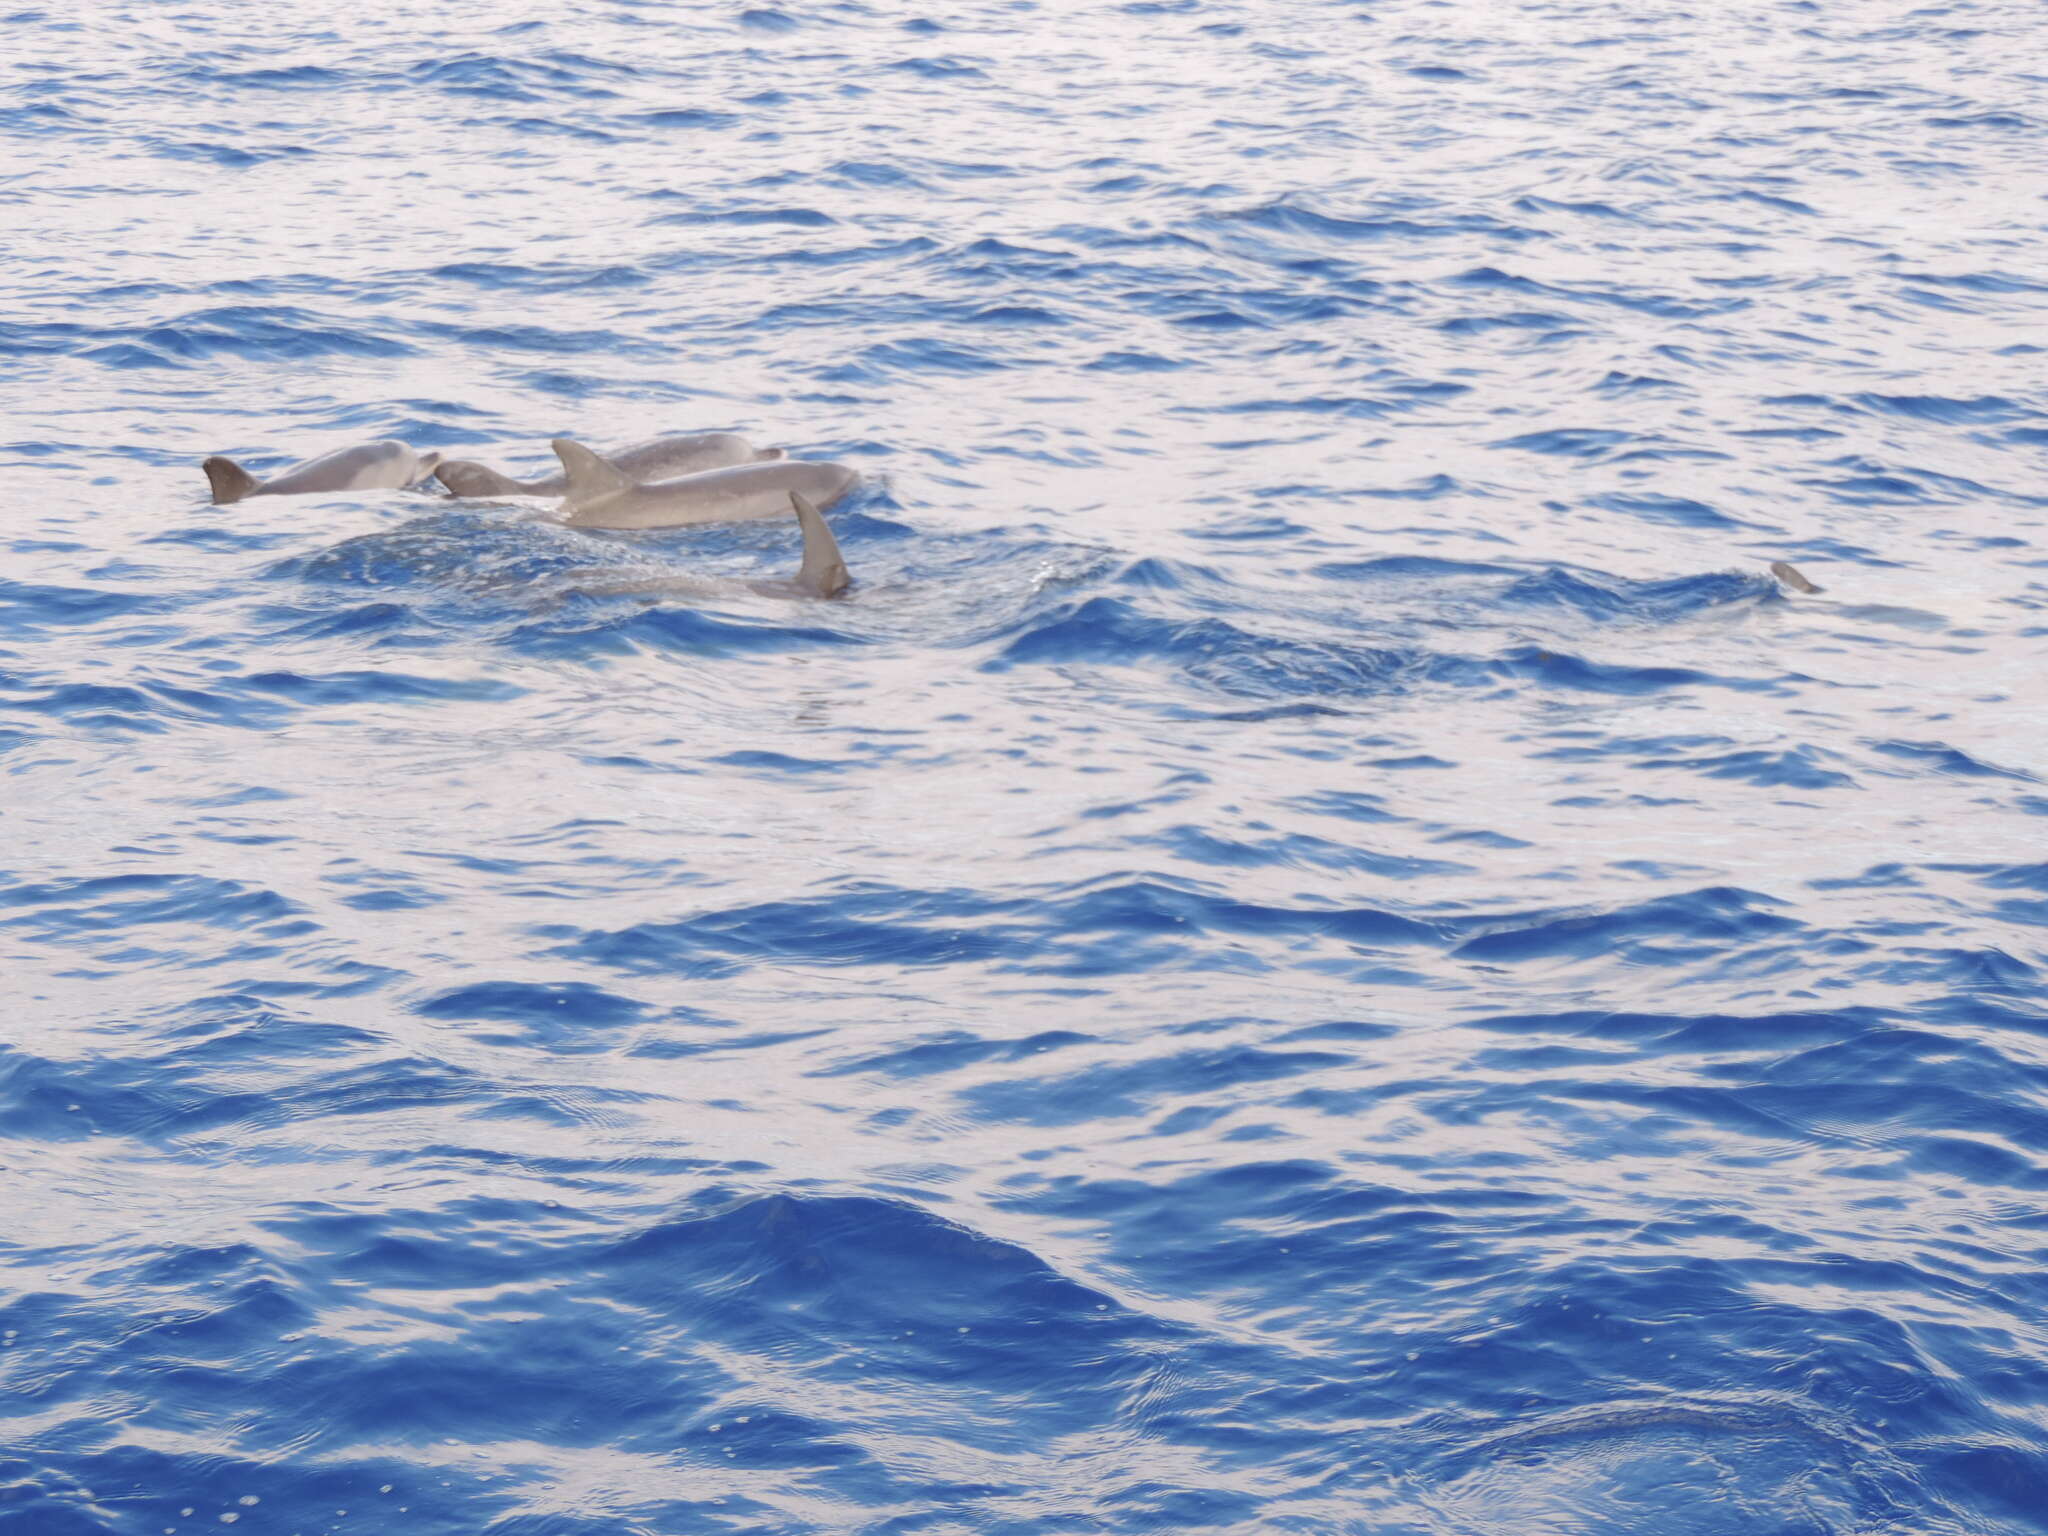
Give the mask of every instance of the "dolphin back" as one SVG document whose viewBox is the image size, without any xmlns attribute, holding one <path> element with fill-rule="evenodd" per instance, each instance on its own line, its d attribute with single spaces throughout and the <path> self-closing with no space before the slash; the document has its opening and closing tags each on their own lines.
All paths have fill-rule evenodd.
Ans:
<svg viewBox="0 0 2048 1536">
<path fill-rule="evenodd" d="M 1822 591 L 1821 587 L 1814 583 L 1795 567 L 1784 561 L 1771 562 L 1769 569 L 1772 575 L 1789 590 L 1803 594 L 1816 594 Z"/>
<path fill-rule="evenodd" d="M 524 495 L 533 493 L 527 485 L 483 464 L 472 461 L 450 460 L 437 465 L 432 473 L 455 496 L 465 498 Z"/>
<path fill-rule="evenodd" d="M 822 598 L 831 598 L 843 592 L 850 583 L 850 576 L 835 538 L 818 509 L 801 493 L 793 491 L 789 494 L 803 533 L 803 557 L 796 584 L 805 594 Z"/>
<path fill-rule="evenodd" d="M 212 503 L 216 505 L 233 503 L 246 497 L 258 489 L 261 483 L 257 478 L 230 458 L 216 455 L 204 460 L 201 467 L 209 482 Z"/>
<path fill-rule="evenodd" d="M 585 446 L 567 438 L 556 438 L 550 444 L 562 463 L 566 477 L 565 506 L 572 511 L 582 506 L 632 489 L 636 483 L 620 469 Z"/>
</svg>

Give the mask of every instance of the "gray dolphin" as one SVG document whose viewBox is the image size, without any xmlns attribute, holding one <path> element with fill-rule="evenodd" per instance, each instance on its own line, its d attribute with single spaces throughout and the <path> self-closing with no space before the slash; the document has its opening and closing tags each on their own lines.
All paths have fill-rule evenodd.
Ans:
<svg viewBox="0 0 2048 1536">
<path fill-rule="evenodd" d="M 729 433 L 700 433 L 654 438 L 607 455 L 608 461 L 635 482 L 657 481 L 729 466 L 784 458 L 783 449 L 756 450 L 742 437 Z M 455 496 L 469 498 L 521 495 L 561 497 L 567 486 L 567 477 L 561 472 L 523 483 L 475 461 L 442 462 L 433 473 Z"/>
<path fill-rule="evenodd" d="M 1786 589 L 1803 594 L 1818 594 L 1821 588 L 1788 562 L 1776 561 L 1768 566 L 1771 573 Z"/>
<path fill-rule="evenodd" d="M 348 447 L 304 462 L 264 481 L 224 456 L 207 457 L 202 466 L 211 486 L 213 504 L 234 503 L 254 496 L 342 492 L 357 490 L 401 488 L 413 484 L 434 469 L 441 457 L 438 452 L 419 453 L 399 440 L 382 440 Z"/>
<path fill-rule="evenodd" d="M 793 494 L 804 496 L 814 507 L 830 506 L 858 482 L 857 472 L 837 463 L 790 460 L 743 464 L 641 485 L 614 465 L 575 441 L 558 437 L 551 445 L 563 464 L 568 489 L 558 510 L 570 526 L 615 529 L 663 528 L 704 523 L 761 520 L 786 514 Z"/>
<path fill-rule="evenodd" d="M 565 584 L 571 590 L 594 596 L 644 596 L 653 598 L 718 596 L 745 591 L 780 597 L 825 599 L 840 596 L 851 582 L 834 534 L 817 508 L 802 493 L 787 492 L 787 505 L 794 508 L 804 538 L 801 566 L 795 578 L 739 581 L 675 576 L 636 577 L 612 576 L 599 572 L 574 572 Z"/>
</svg>

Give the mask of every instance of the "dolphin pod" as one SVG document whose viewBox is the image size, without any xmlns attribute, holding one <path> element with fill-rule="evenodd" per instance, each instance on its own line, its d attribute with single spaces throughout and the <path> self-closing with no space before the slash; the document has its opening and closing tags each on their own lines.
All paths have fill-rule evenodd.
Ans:
<svg viewBox="0 0 2048 1536">
<path fill-rule="evenodd" d="M 786 453 L 780 448 L 756 450 L 742 437 L 729 433 L 699 433 L 656 438 L 613 452 L 607 459 L 621 471 L 636 481 L 659 481 L 750 462 L 782 460 Z M 439 463 L 433 474 L 455 496 L 469 498 L 500 496 L 562 496 L 568 485 L 567 475 L 560 472 L 523 483 L 475 461 L 452 460 Z"/>
<path fill-rule="evenodd" d="M 850 581 L 836 541 L 820 512 L 858 484 L 858 473 L 842 464 L 788 459 L 781 449 L 756 450 L 737 434 L 715 432 L 666 436 L 633 445 L 606 457 L 569 438 L 551 440 L 562 472 L 524 483 L 475 461 L 450 461 L 390 439 L 355 445 L 308 460 L 264 481 L 223 455 L 210 457 L 202 463 L 217 506 L 259 496 L 406 488 L 433 474 L 455 497 L 561 496 L 557 514 L 567 526 L 590 529 L 643 530 L 773 518 L 794 507 L 805 543 L 801 569 L 793 579 L 737 583 L 674 578 L 631 578 L 582 584 L 578 590 L 611 594 L 697 595 L 741 589 L 783 596 L 836 597 Z M 1823 590 L 1788 562 L 1773 561 L 1768 569 L 1783 591 L 1815 595 Z"/>
<path fill-rule="evenodd" d="M 665 436 L 630 446 L 607 458 L 566 437 L 552 441 L 562 471 L 535 481 L 520 481 L 475 461 L 445 461 L 440 453 L 419 453 L 395 439 L 361 444 L 307 461 L 265 482 L 224 456 L 208 458 L 203 465 L 217 505 L 255 496 L 405 488 L 432 474 L 456 497 L 559 495 L 556 517 L 568 526 L 587 529 L 640 530 L 775 518 L 795 510 L 805 545 L 800 571 L 791 579 L 750 582 L 665 578 L 594 579 L 581 585 L 582 591 L 687 596 L 746 590 L 777 596 L 833 598 L 846 590 L 850 580 L 838 545 L 819 509 L 840 500 L 858 481 L 857 472 L 841 464 L 787 459 L 783 449 L 756 450 L 740 435 L 716 432 Z"/>
<path fill-rule="evenodd" d="M 399 489 L 416 483 L 434 469 L 442 456 L 438 453 L 418 453 L 403 442 L 388 439 L 348 447 L 304 462 L 263 481 L 229 458 L 213 455 L 201 464 L 211 487 L 213 504 L 229 504 L 256 496 L 337 492 L 374 489 Z"/>
</svg>

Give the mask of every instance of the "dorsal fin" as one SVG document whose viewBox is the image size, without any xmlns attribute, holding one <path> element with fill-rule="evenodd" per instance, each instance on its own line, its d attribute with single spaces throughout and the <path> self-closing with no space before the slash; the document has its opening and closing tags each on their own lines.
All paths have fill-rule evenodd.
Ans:
<svg viewBox="0 0 2048 1536">
<path fill-rule="evenodd" d="M 633 488 L 634 483 L 624 472 L 586 447 L 567 438 L 556 438 L 550 444 L 563 465 L 567 480 L 565 505 L 573 509 Z"/>
<path fill-rule="evenodd" d="M 799 493 L 791 491 L 791 499 L 803 533 L 803 557 L 796 584 L 805 593 L 822 598 L 838 596 L 850 583 L 850 577 L 835 538 L 825 520 L 813 504 Z"/>
<path fill-rule="evenodd" d="M 493 469 L 473 461 L 446 461 L 434 466 L 434 476 L 456 497 L 471 498 L 530 494 L 528 487 Z"/>
<path fill-rule="evenodd" d="M 1786 588 L 1804 594 L 1818 594 L 1822 589 L 1789 563 L 1783 561 L 1771 562 L 1769 570 Z"/>
<path fill-rule="evenodd" d="M 212 456 L 203 461 L 202 468 L 208 479 L 212 493 L 212 502 L 217 505 L 239 501 L 258 488 L 261 483 L 258 479 L 232 460 L 223 456 Z"/>
</svg>

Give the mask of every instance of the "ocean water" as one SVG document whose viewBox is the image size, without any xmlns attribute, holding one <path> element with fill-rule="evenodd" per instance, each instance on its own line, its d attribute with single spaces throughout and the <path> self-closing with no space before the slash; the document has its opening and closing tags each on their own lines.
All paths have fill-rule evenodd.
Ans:
<svg viewBox="0 0 2048 1536">
<path fill-rule="evenodd" d="M 2048 386 L 2048 75 L 2030 5 L 1333 0 L 747 5 L 12 0 L 0 42 L 0 1531 L 7 1536 L 1124 1536 L 2013 1536 L 2048 1531 Z M 218 451 L 264 471 L 368 437 L 541 470 L 553 434 L 606 445 L 712 427 L 858 466 L 864 486 L 831 514 L 857 584 L 844 600 L 591 598 L 573 574 L 786 576 L 793 526 L 592 535 L 501 505 L 393 491 L 209 506 L 197 462 Z M 1785 594 L 1766 569 L 1785 559 L 1825 590 Z"/>
</svg>

